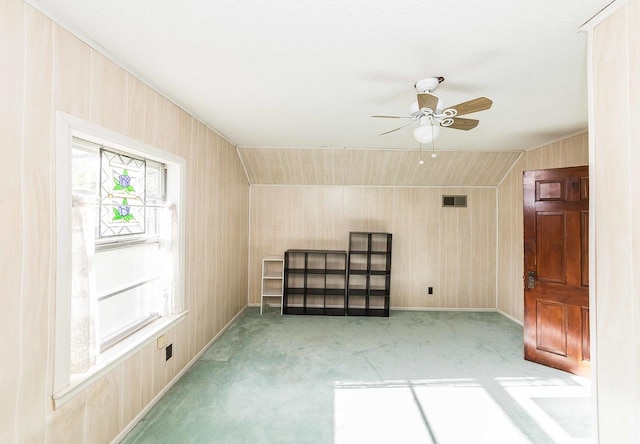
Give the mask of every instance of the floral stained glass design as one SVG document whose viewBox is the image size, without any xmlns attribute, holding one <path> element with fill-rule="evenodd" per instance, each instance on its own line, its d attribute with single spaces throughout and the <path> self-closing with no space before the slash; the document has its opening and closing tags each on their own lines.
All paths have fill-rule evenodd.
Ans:
<svg viewBox="0 0 640 444">
<path fill-rule="evenodd" d="M 145 233 L 145 189 L 146 163 L 144 159 L 140 159 L 102 149 L 101 154 L 100 223 L 99 234 L 101 238 L 125 235 Z"/>
</svg>

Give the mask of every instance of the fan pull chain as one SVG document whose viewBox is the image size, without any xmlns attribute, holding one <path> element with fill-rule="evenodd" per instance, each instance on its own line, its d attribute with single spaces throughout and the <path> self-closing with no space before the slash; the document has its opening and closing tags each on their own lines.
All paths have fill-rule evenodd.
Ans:
<svg viewBox="0 0 640 444">
<path fill-rule="evenodd" d="M 432 153 L 431 157 L 434 158 L 438 157 L 437 156 L 437 154 L 435 152 L 435 140 L 433 132 L 434 132 L 433 127 L 433 123 L 431 127 L 432 135 Z"/>
</svg>

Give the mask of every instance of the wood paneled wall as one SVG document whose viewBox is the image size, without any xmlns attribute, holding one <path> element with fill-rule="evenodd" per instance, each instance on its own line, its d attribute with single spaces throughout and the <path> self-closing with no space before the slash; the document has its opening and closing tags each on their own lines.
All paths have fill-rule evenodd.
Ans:
<svg viewBox="0 0 640 444">
<path fill-rule="evenodd" d="M 566 167 L 584 165 L 588 165 L 588 136 L 586 132 L 524 153 L 506 177 L 498 189 L 498 260 L 497 271 L 498 281 L 497 290 L 498 294 L 497 303 L 498 309 L 523 323 L 523 278 L 524 256 L 523 223 L 523 200 L 522 177 L 523 171 L 529 170 Z"/>
<path fill-rule="evenodd" d="M 0 130 L 4 189 L 0 196 L 3 213 L 0 256 L 1 306 L 0 319 L 3 335 L 3 354 L 0 377 L 0 442 L 107 443 L 117 436 L 187 363 L 246 305 L 247 285 L 249 186 L 235 147 L 171 102 L 20 0 L 7 0 L 0 3 L 0 105 L 1 109 Z M 56 264 L 54 124 L 55 110 L 60 110 L 184 157 L 187 161 L 186 244 L 186 297 L 187 319 L 167 333 L 174 350 L 174 357 L 165 363 L 164 352 L 151 344 L 57 410 L 53 410 L 52 393 L 54 299 Z"/>
<path fill-rule="evenodd" d="M 591 181 L 593 236 L 592 243 L 595 247 L 595 259 L 592 263 L 591 283 L 592 309 L 595 313 L 595 334 L 590 341 L 596 352 L 595 361 L 595 390 L 597 402 L 598 440 L 602 443 L 640 443 L 640 124 L 640 0 L 617 1 L 601 14 L 607 18 L 597 17 L 589 35 L 591 47 L 592 113 L 593 136 L 591 140 Z"/>
<path fill-rule="evenodd" d="M 246 148 L 239 148 L 239 153 L 245 166 L 251 184 L 316 185 L 415 186 L 464 187 L 497 186 L 519 156 L 521 152 L 438 151 L 438 156 L 432 159 L 430 151 L 383 150 L 327 149 Z M 421 156 L 425 163 L 420 166 L 418 162 Z"/>
<path fill-rule="evenodd" d="M 250 246 L 250 270 L 249 293 L 250 303 L 260 303 L 261 260 L 265 257 L 284 254 L 286 249 L 333 249 L 348 250 L 349 231 L 384 231 L 393 233 L 391 296 L 391 306 L 411 308 L 495 308 L 496 244 L 496 188 L 433 188 L 326 186 L 269 186 L 251 185 Z M 441 194 L 468 194 L 468 208 L 441 208 Z M 427 295 L 427 286 L 434 286 L 434 295 Z"/>
</svg>

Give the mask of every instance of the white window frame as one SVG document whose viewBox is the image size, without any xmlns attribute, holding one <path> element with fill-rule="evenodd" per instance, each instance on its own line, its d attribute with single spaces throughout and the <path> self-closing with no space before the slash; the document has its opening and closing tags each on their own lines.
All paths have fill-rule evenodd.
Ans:
<svg viewBox="0 0 640 444">
<path fill-rule="evenodd" d="M 54 407 L 58 408 L 100 378 L 183 320 L 188 313 L 184 308 L 185 229 L 186 159 L 57 110 L 56 116 L 56 221 L 57 243 L 56 256 L 57 262 L 55 308 L 54 367 L 53 395 Z M 72 137 L 77 137 L 116 148 L 122 151 L 166 164 L 168 185 L 178 183 L 179 187 L 167 186 L 167 198 L 175 205 L 178 222 L 178 234 L 172 245 L 174 255 L 177 259 L 175 282 L 175 303 L 178 308 L 177 313 L 161 318 L 105 351 L 89 371 L 79 375 L 70 375 L 71 303 L 71 262 L 72 144 Z"/>
</svg>

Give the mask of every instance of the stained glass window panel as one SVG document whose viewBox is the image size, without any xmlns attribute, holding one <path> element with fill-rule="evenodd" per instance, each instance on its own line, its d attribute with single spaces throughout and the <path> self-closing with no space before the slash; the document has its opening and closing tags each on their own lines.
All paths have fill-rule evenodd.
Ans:
<svg viewBox="0 0 640 444">
<path fill-rule="evenodd" d="M 145 211 L 146 163 L 144 159 L 136 158 L 102 149 L 101 154 L 100 222 L 100 238 L 145 233 Z"/>
</svg>

